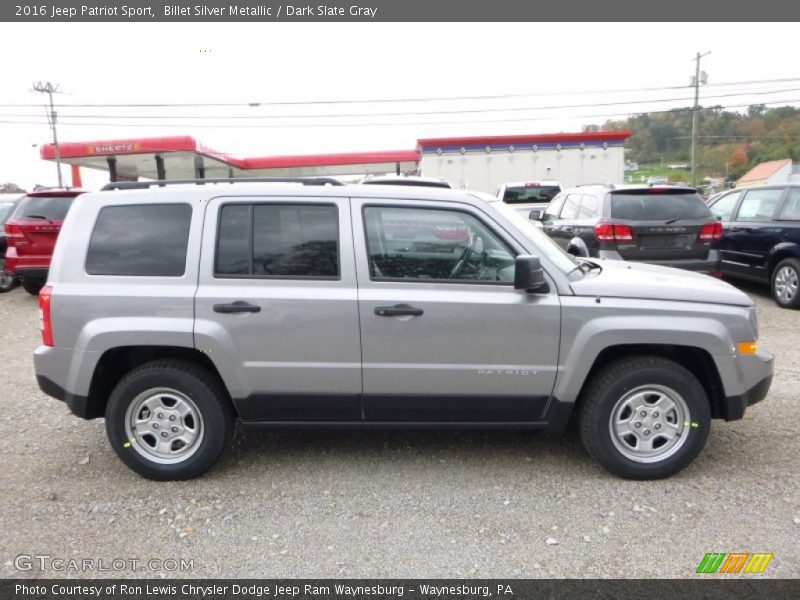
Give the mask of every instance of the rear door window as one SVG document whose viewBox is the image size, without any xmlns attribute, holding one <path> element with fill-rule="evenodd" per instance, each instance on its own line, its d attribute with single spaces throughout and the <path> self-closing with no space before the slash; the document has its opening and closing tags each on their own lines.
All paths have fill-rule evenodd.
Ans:
<svg viewBox="0 0 800 600">
<path fill-rule="evenodd" d="M 25 196 L 20 202 L 14 213 L 12 218 L 17 219 L 42 219 L 52 221 L 62 221 L 66 216 L 74 199 L 74 196 Z"/>
<path fill-rule="evenodd" d="M 738 201 L 741 196 L 741 192 L 732 192 L 720 198 L 709 207 L 712 213 L 724 221 L 730 221 Z"/>
<path fill-rule="evenodd" d="M 681 220 L 697 220 L 706 219 L 712 216 L 710 210 L 703 202 L 699 195 L 688 193 L 670 193 L 656 192 L 654 193 L 639 193 L 627 194 L 619 193 L 611 195 L 611 218 L 626 221 L 658 221 Z"/>
<path fill-rule="evenodd" d="M 784 189 L 764 189 L 760 190 L 748 190 L 740 205 L 736 219 L 738 221 L 768 221 L 772 220 L 773 216 L 783 194 Z"/>
<path fill-rule="evenodd" d="M 101 209 L 90 240 L 85 266 L 86 273 L 92 275 L 180 277 L 185 273 L 186 258 L 192 210 L 188 204 L 147 204 L 149 205 L 108 206 Z"/>
<path fill-rule="evenodd" d="M 338 279 L 340 271 L 339 256 L 338 208 L 332 205 L 263 203 L 247 204 L 236 203 L 221 206 L 215 273 L 219 276 L 237 277 Z"/>
</svg>

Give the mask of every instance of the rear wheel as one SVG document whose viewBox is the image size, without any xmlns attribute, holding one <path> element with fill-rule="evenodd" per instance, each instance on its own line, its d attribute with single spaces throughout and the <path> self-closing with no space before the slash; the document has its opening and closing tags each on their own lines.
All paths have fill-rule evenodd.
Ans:
<svg viewBox="0 0 800 600">
<path fill-rule="evenodd" d="M 691 372 L 674 362 L 655 355 L 622 359 L 609 365 L 593 376 L 584 393 L 579 413 L 579 429 L 583 444 L 591 456 L 612 473 L 627 479 L 657 479 L 667 477 L 686 467 L 699 454 L 705 443 L 710 427 L 710 406 L 704 388 Z"/>
<path fill-rule="evenodd" d="M 773 297 L 778 305 L 784 308 L 800 308 L 800 260 L 794 258 L 790 258 L 782 261 L 776 266 L 773 272 L 771 280 L 771 286 Z"/>
<path fill-rule="evenodd" d="M 156 480 L 184 480 L 200 476 L 213 466 L 232 437 L 234 426 L 234 413 L 229 399 L 217 380 L 205 370 L 191 363 L 173 360 L 162 360 L 145 364 L 133 370 L 120 380 L 111 394 L 106 411 L 106 425 L 107 435 L 113 449 L 127 466 L 144 477 Z"/>
<path fill-rule="evenodd" d="M 23 289 L 28 293 L 32 295 L 38 295 L 44 285 L 43 283 L 38 281 L 32 280 L 23 280 L 22 285 Z"/>
</svg>

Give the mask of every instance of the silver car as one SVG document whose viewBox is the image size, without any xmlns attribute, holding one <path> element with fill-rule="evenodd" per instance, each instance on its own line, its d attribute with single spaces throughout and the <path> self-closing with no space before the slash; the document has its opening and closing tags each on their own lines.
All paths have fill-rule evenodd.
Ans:
<svg viewBox="0 0 800 600">
<path fill-rule="evenodd" d="M 610 472 L 633 480 L 667 477 L 688 465 L 703 448 L 713 418 L 735 420 L 768 393 L 774 357 L 758 347 L 755 307 L 749 297 L 718 279 L 668 268 L 571 257 L 511 207 L 462 191 L 411 187 L 322 185 L 321 179 L 286 183 L 249 183 L 233 180 L 198 184 L 132 183 L 78 197 L 64 223 L 40 300 L 43 343 L 33 354 L 39 387 L 85 419 L 104 417 L 110 444 L 125 464 L 148 479 L 190 479 L 210 469 L 232 437 L 236 419 L 251 427 L 465 427 L 563 430 L 574 415 L 587 451 Z"/>
</svg>

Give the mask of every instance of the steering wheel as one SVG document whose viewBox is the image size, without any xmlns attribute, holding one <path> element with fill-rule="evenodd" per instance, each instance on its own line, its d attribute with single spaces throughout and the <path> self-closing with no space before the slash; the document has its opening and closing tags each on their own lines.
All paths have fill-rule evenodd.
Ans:
<svg viewBox="0 0 800 600">
<path fill-rule="evenodd" d="M 465 248 L 448 275 L 448 279 L 457 279 L 471 257 L 474 251 L 476 237 L 470 228 L 469 231 L 469 240 L 468 244 Z"/>
</svg>

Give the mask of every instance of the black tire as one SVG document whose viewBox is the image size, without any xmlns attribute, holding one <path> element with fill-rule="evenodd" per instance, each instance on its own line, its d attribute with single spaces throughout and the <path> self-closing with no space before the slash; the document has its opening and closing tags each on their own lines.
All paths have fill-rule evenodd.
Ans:
<svg viewBox="0 0 800 600">
<path fill-rule="evenodd" d="M 17 281 L 16 277 L 4 271 L 0 271 L 0 293 L 5 293 L 13 289 L 17 285 Z"/>
<path fill-rule="evenodd" d="M 794 309 L 800 307 L 800 289 L 797 289 L 791 297 L 782 296 L 776 286 L 779 274 L 791 274 L 793 271 L 793 279 L 796 284 L 800 279 L 800 260 L 793 258 L 787 258 L 778 263 L 772 273 L 770 283 L 773 298 L 780 307 Z"/>
<path fill-rule="evenodd" d="M 583 443 L 589 454 L 610 472 L 626 479 L 645 480 L 665 478 L 678 472 L 690 464 L 704 447 L 710 428 L 710 404 L 705 390 L 695 376 L 684 367 L 670 360 L 656 356 L 641 356 L 621 359 L 605 367 L 594 375 L 585 388 L 579 408 L 579 432 Z M 679 430 L 673 450 L 671 441 L 663 441 L 662 448 L 653 450 L 656 454 L 646 457 L 654 462 L 641 462 L 641 456 L 636 460 L 626 455 L 617 446 L 621 446 L 633 455 L 639 451 L 630 448 L 624 440 L 611 433 L 612 419 L 617 405 L 624 407 L 629 393 L 635 396 L 637 390 L 646 390 L 646 386 L 654 386 L 663 391 L 667 391 L 685 403 L 684 425 L 676 424 Z M 626 439 L 635 441 L 637 448 L 645 432 L 653 445 L 667 439 L 648 427 L 655 428 L 653 415 L 658 416 L 657 409 L 647 403 L 659 397 L 655 394 L 642 396 L 647 417 L 636 419 L 637 412 L 630 411 L 633 430 L 636 434 Z M 670 410 L 670 415 L 660 414 L 662 421 L 666 418 L 678 421 L 679 412 Z M 660 432 L 669 432 L 670 425 L 658 423 Z M 658 458 L 657 452 L 664 452 L 664 458 Z M 644 429 L 633 428 L 637 424 Z"/>
<path fill-rule="evenodd" d="M 177 360 L 158 360 L 143 365 L 131 371 L 120 380 L 109 397 L 105 415 L 108 440 L 120 459 L 131 469 L 146 478 L 156 480 L 185 480 L 200 476 L 212 467 L 232 438 L 235 424 L 235 414 L 229 397 L 216 378 L 205 369 L 189 362 Z M 163 464 L 150 457 L 142 442 L 137 442 L 135 433 L 130 440 L 126 428 L 127 410 L 136 399 L 158 388 L 173 390 L 188 398 L 199 412 L 202 434 L 193 453 L 179 462 Z M 152 433 L 148 429 L 145 435 Z"/>
<path fill-rule="evenodd" d="M 22 285 L 23 289 L 28 293 L 32 295 L 38 295 L 42 288 L 44 287 L 44 283 L 38 281 L 32 280 L 23 280 Z"/>
</svg>

